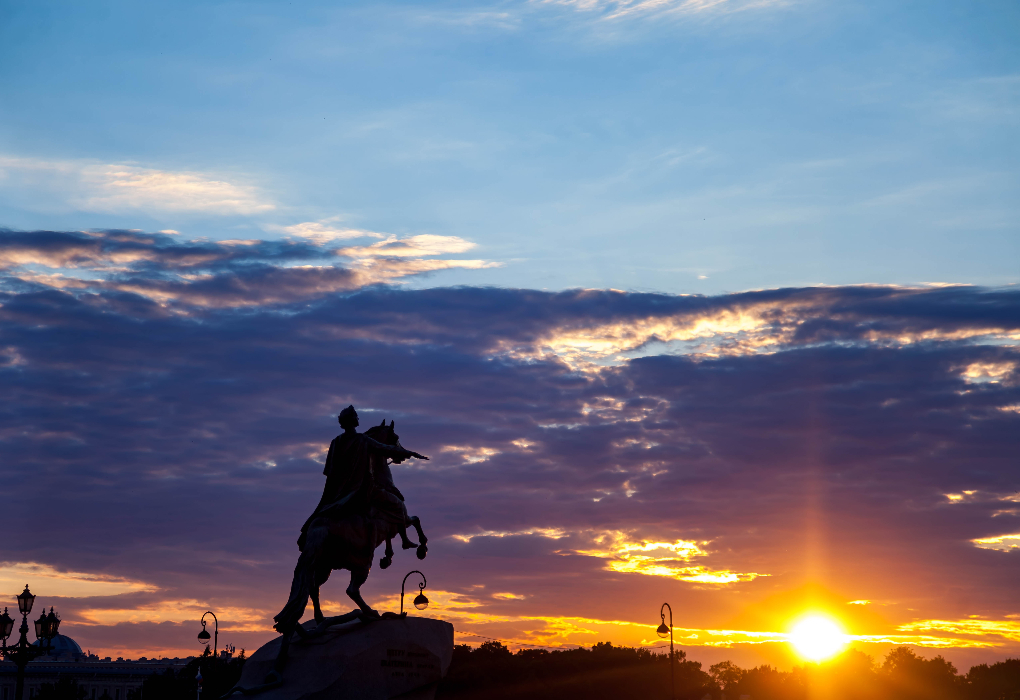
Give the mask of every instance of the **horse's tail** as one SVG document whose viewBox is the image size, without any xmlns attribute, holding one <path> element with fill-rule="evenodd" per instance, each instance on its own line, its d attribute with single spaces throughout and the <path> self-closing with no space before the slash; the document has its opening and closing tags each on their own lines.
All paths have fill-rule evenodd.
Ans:
<svg viewBox="0 0 1020 700">
<path fill-rule="evenodd" d="M 325 528 L 311 528 L 306 532 L 307 540 L 295 568 L 289 600 L 282 610 L 274 618 L 276 629 L 285 635 L 294 629 L 303 615 L 309 599 L 311 589 L 314 584 L 315 560 L 321 549 L 326 533 Z"/>
<path fill-rule="evenodd" d="M 304 613 L 310 595 L 312 572 L 310 553 L 306 551 L 300 555 L 294 574 L 289 600 L 281 611 L 274 618 L 275 623 L 274 627 L 283 634 L 292 631 Z"/>
</svg>

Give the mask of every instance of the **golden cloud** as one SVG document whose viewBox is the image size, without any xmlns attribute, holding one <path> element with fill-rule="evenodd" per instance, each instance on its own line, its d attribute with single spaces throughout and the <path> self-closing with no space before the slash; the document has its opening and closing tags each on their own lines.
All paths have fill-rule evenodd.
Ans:
<svg viewBox="0 0 1020 700">
<path fill-rule="evenodd" d="M 805 299 L 792 298 L 779 301 L 758 302 L 722 310 L 710 310 L 586 325 L 578 322 L 552 329 L 526 346 L 506 341 L 497 346 L 497 351 L 511 358 L 531 360 L 556 358 L 581 371 L 597 371 L 640 355 L 650 343 L 672 345 L 674 349 L 655 347 L 656 355 L 675 350 L 687 355 L 705 357 L 734 356 L 775 352 L 793 342 L 797 333 L 803 326 L 831 313 L 817 298 Z M 869 329 L 861 334 L 860 341 L 878 345 L 901 346 L 930 341 L 956 341 L 984 338 L 1000 341 L 1020 341 L 1020 333 L 1005 328 L 989 326 L 954 330 L 934 329 L 913 332 Z M 1014 370 L 1013 363 L 976 363 L 960 370 L 967 381 L 1000 381 Z"/>
<path fill-rule="evenodd" d="M 1011 375 L 1016 370 L 1016 363 L 1007 361 L 995 362 L 989 362 L 975 362 L 968 365 L 962 371 L 961 376 L 969 383 L 999 383 Z"/>
<path fill-rule="evenodd" d="M 770 574 L 713 569 L 701 564 L 691 564 L 692 559 L 710 555 L 703 547 L 709 543 L 680 540 L 672 542 L 640 540 L 623 531 L 583 531 L 573 532 L 558 528 L 530 528 L 516 531 L 485 531 L 477 533 L 455 534 L 450 537 L 466 543 L 477 537 L 507 537 L 529 535 L 558 540 L 573 536 L 584 538 L 591 544 L 581 548 L 566 548 L 557 550 L 556 554 L 594 557 L 607 560 L 604 568 L 609 571 L 667 577 L 686 582 L 706 584 L 727 584 L 753 580 Z"/>
<path fill-rule="evenodd" d="M 14 590 L 20 592 L 27 583 L 36 595 L 78 598 L 85 598 L 97 596 L 111 596 L 129 593 L 151 593 L 159 590 L 156 586 L 143 581 L 102 574 L 59 570 L 49 565 L 32 562 L 0 562 L 0 590 Z"/>
<path fill-rule="evenodd" d="M 743 335 L 740 346 L 758 348 L 781 343 L 781 339 L 772 333 L 755 338 L 750 337 L 775 323 L 775 319 L 766 319 L 766 312 L 775 306 L 763 305 L 757 308 L 716 311 L 702 316 L 690 315 L 636 319 L 586 327 L 578 326 L 556 329 L 537 340 L 531 348 L 503 347 L 502 351 L 510 355 L 538 359 L 555 356 L 572 365 L 580 368 L 608 361 L 624 361 L 623 354 L 637 349 L 651 341 L 663 342 L 728 339 L 735 342 Z M 706 345 L 702 350 L 707 354 L 718 354 L 723 348 L 711 348 Z"/>
<path fill-rule="evenodd" d="M 179 623 L 191 620 L 198 620 L 210 607 L 208 603 L 192 599 L 166 600 L 129 607 L 107 608 L 86 608 L 78 611 L 75 624 L 83 626 L 105 626 L 123 623 L 157 623 L 168 622 Z M 217 605 L 216 612 L 221 631 L 244 632 L 270 632 L 272 628 L 272 611 L 253 608 Z"/>
<path fill-rule="evenodd" d="M 458 446 L 453 445 L 442 446 L 440 451 L 453 453 L 457 455 L 467 463 L 476 463 L 486 461 L 491 457 L 498 455 L 500 451 L 493 448 L 483 447 Z"/>
<path fill-rule="evenodd" d="M 967 619 L 951 621 L 934 619 L 917 621 L 902 625 L 896 628 L 900 631 L 937 631 L 952 634 L 987 637 L 991 636 L 1012 642 L 1020 642 L 1020 620 L 992 620 L 976 618 Z M 988 645 L 996 646 L 995 644 L 988 641 Z"/>
<path fill-rule="evenodd" d="M 1020 550 L 1020 533 L 1015 534 L 1009 534 L 992 537 L 974 539 L 970 541 L 978 548 L 995 550 L 1007 552 Z"/>
<path fill-rule="evenodd" d="M 597 546 L 593 548 L 574 550 L 576 554 L 607 559 L 606 569 L 622 573 L 636 573 L 645 575 L 662 576 L 693 583 L 724 584 L 753 580 L 759 577 L 769 575 L 754 572 L 742 573 L 725 570 L 715 570 L 702 565 L 694 565 L 689 562 L 696 557 L 705 557 L 709 554 L 702 547 L 709 543 L 678 540 L 674 542 L 636 541 L 629 534 L 618 531 L 608 531 L 595 536 L 593 540 Z"/>
</svg>

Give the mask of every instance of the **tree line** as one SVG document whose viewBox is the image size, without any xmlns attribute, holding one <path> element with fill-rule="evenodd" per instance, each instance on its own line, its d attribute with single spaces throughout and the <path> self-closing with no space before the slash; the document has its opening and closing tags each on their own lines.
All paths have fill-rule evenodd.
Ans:
<svg viewBox="0 0 1020 700">
<path fill-rule="evenodd" d="M 1020 658 L 974 666 L 964 675 L 940 655 L 926 660 L 905 646 L 892 649 L 880 663 L 858 650 L 848 650 L 828 663 L 799 666 L 788 672 L 764 665 L 745 670 L 727 660 L 704 669 L 701 663 L 687 660 L 684 651 L 673 652 L 673 685 L 677 700 L 921 700 L 1020 700 Z M 645 649 L 615 646 L 605 641 L 588 648 L 560 650 L 522 649 L 514 653 L 497 641 L 489 641 L 474 649 L 467 645 L 455 645 L 450 669 L 437 688 L 436 700 L 504 700 L 523 698 L 530 700 L 561 700 L 578 697 L 587 700 L 670 699 L 670 656 Z M 202 700 L 216 700 L 238 683 L 245 660 L 243 652 L 239 657 L 225 660 L 207 654 L 190 661 L 184 668 L 149 676 L 140 688 L 128 694 L 127 700 L 193 700 L 196 696 L 198 670 L 203 676 Z M 85 690 L 70 677 L 60 677 L 55 683 L 43 684 L 35 700 L 84 700 Z"/>
<path fill-rule="evenodd" d="M 892 649 L 880 663 L 860 651 L 850 649 L 827 663 L 802 665 L 786 672 L 766 665 L 744 670 L 728 660 L 711 666 L 705 671 L 699 662 L 688 661 L 683 651 L 673 652 L 674 696 L 679 700 L 861 700 L 1020 700 L 1020 658 L 975 666 L 964 675 L 941 656 L 925 660 L 906 646 Z M 499 700 L 522 697 L 531 700 L 558 700 L 583 697 L 587 700 L 670 698 L 670 655 L 601 643 L 592 647 L 566 650 L 523 649 L 513 653 L 499 642 L 489 641 L 474 649 L 466 645 L 455 646 L 452 665 L 439 687 L 436 700 Z"/>
</svg>

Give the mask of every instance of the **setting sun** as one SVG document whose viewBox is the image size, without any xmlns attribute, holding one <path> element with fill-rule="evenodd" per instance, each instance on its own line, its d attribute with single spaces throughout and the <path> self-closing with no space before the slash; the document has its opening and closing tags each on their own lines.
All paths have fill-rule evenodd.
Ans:
<svg viewBox="0 0 1020 700">
<path fill-rule="evenodd" d="M 802 658 L 813 661 L 820 661 L 828 658 L 840 652 L 847 642 L 847 636 L 837 623 L 828 617 L 817 615 L 813 615 L 802 618 L 795 624 L 788 635 L 788 639 Z"/>
</svg>

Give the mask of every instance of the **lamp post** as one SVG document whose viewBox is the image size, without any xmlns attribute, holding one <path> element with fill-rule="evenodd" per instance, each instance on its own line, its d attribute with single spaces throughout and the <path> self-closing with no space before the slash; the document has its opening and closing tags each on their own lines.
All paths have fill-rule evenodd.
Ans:
<svg viewBox="0 0 1020 700">
<path fill-rule="evenodd" d="M 675 699 L 674 657 L 673 648 L 673 626 L 671 605 L 670 607 L 668 603 L 664 603 L 660 608 L 660 614 L 661 622 L 656 631 L 659 636 L 665 638 L 668 634 L 670 641 L 670 658 L 671 698 Z M 668 628 L 665 622 L 665 609 L 669 609 L 669 623 Z"/>
<path fill-rule="evenodd" d="M 404 589 L 407 578 L 412 574 L 417 573 L 422 577 L 422 581 L 419 585 L 419 594 L 414 598 L 413 603 L 416 609 L 423 610 L 427 608 L 429 603 L 428 599 L 424 594 L 424 589 L 427 583 L 423 573 L 414 569 L 403 578 L 401 589 L 401 608 L 400 613 L 401 617 L 407 617 L 403 609 L 404 605 Z"/>
<path fill-rule="evenodd" d="M 23 700 L 25 670 L 28 662 L 51 651 L 51 640 L 57 633 L 60 621 L 52 607 L 48 615 L 43 608 L 39 619 L 34 621 L 35 632 L 38 639 L 38 646 L 30 644 L 27 637 L 29 631 L 28 616 L 31 612 L 36 597 L 30 592 L 27 584 L 24 591 L 17 597 L 19 612 L 24 616 L 19 630 L 20 638 L 16 645 L 8 646 L 7 641 L 13 631 L 15 621 L 9 614 L 6 607 L 0 618 L 0 655 L 14 662 L 17 668 L 16 685 L 14 700 Z"/>
<path fill-rule="evenodd" d="M 214 613 L 208 611 L 201 617 L 202 630 L 198 633 L 197 637 L 200 642 L 207 645 L 210 638 L 210 635 L 206 628 L 207 624 L 205 620 L 205 615 L 212 615 L 214 620 L 213 651 L 213 657 L 215 658 L 217 653 L 218 635 L 218 620 Z"/>
</svg>

